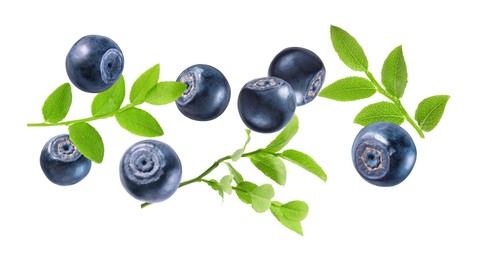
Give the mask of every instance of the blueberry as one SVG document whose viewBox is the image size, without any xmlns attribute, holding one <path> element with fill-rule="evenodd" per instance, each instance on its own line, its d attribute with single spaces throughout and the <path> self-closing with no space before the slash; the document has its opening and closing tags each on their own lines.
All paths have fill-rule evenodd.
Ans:
<svg viewBox="0 0 477 260">
<path fill-rule="evenodd" d="M 118 45 L 109 38 L 97 35 L 88 35 L 77 41 L 71 48 L 66 57 L 66 68 L 68 76 L 72 83 L 81 90 L 92 93 L 102 92 L 114 85 L 119 78 L 123 70 L 124 64 L 124 57 Z"/>
<path fill-rule="evenodd" d="M 172 196 L 178 188 L 181 180 L 182 172 L 182 168 L 180 160 L 178 156 L 170 146 L 162 142 L 154 140 L 144 140 L 132 145 L 124 154 L 120 162 L 120 177 L 122 185 L 130 195 L 139 200 L 152 203 L 163 201 Z"/>
<path fill-rule="evenodd" d="M 183 94 L 176 101 L 176 105 L 182 114 L 191 119 L 201 121 L 206 121 L 214 119 L 220 116 L 225 110 L 230 102 L 231 90 L 228 82 L 224 75 L 217 69 L 211 66 L 202 64 L 198 64 L 185 69 L 179 76 L 177 81 L 187 84 L 187 88 Z"/>
<path fill-rule="evenodd" d="M 359 132 L 354 141 L 352 148 L 352 155 L 354 166 L 360 175 L 367 181 L 372 184 L 379 186 L 393 186 L 398 184 L 405 180 L 410 173 L 416 161 L 416 147 L 410 135 L 402 128 L 396 124 L 384 122 L 379 122 L 368 125 Z"/>
<path fill-rule="evenodd" d="M 43 171 L 47 178 L 54 183 L 63 186 L 72 185 L 77 183 L 87 176 L 91 167 L 91 161 L 82 155 L 73 144 L 69 138 L 69 135 L 63 134 L 64 135 L 59 135 L 52 138 L 45 144 L 41 152 L 40 159 L 40 164 Z"/>
<path fill-rule="evenodd" d="M 296 107 L 296 100 L 294 91 L 288 83 L 281 79 L 274 77 L 265 77 L 252 80 L 245 84 L 239 94 L 238 101 L 238 109 L 243 122 L 253 131 L 264 133 L 271 133 L 282 129 L 293 117 Z"/>
<path fill-rule="evenodd" d="M 326 72 L 325 67 L 321 59 L 314 53 L 308 49 L 297 47 L 291 47 L 283 50 L 275 56 L 269 67 L 268 75 L 280 78 L 289 83 L 295 91 L 298 106 L 306 104 L 312 101 L 316 97 L 322 86 L 325 79 Z"/>
</svg>

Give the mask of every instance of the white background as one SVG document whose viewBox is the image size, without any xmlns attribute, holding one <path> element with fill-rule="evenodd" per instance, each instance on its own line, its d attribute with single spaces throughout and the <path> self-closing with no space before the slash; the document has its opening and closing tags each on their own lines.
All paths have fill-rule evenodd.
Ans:
<svg viewBox="0 0 477 260">
<path fill-rule="evenodd" d="M 475 134 L 476 89 L 475 10 L 467 1 L 409 1 L 222 1 L 96 1 L 17 1 L 0 3 L 0 74 L 2 131 L 0 155 L 1 168 L 0 175 L 0 259 L 175 259 L 179 258 L 236 259 L 288 259 L 476 259 L 477 225 L 476 203 Z M 402 101 L 412 116 L 420 100 L 431 95 L 448 94 L 452 96 L 441 123 L 422 140 L 407 122 L 402 125 L 413 137 L 418 149 L 417 163 L 409 178 L 400 185 L 390 188 L 374 187 L 361 179 L 352 166 L 350 155 L 352 141 L 361 127 L 352 123 L 355 114 L 369 102 L 384 100 L 378 94 L 370 100 L 344 103 L 318 98 L 307 106 L 299 107 L 300 130 L 289 146 L 310 154 L 328 173 L 327 183 L 289 163 L 286 187 L 275 187 L 276 199 L 283 201 L 298 199 L 308 202 L 311 211 L 303 224 L 305 237 L 299 236 L 279 224 L 269 212 L 258 214 L 234 196 L 226 196 L 222 205 L 220 197 L 205 184 L 194 184 L 179 190 L 170 200 L 141 210 L 138 203 L 124 191 L 118 179 L 118 164 L 123 151 L 141 139 L 120 128 L 113 118 L 91 123 L 103 135 L 106 151 L 103 164 L 94 164 L 88 177 L 73 187 L 60 187 L 49 182 L 40 169 L 39 156 L 42 146 L 52 136 L 67 132 L 65 127 L 27 128 L 25 123 L 42 121 L 41 107 L 45 98 L 58 86 L 68 80 L 64 66 L 66 54 L 73 43 L 86 34 L 108 35 L 119 44 L 125 56 L 124 77 L 129 88 L 137 76 L 156 63 L 161 63 L 161 80 L 174 80 L 183 69 L 198 62 L 216 66 L 226 75 L 232 88 L 231 104 L 223 115 L 212 122 L 194 122 L 182 116 L 173 104 L 161 107 L 141 106 L 159 120 L 165 132 L 159 139 L 171 145 L 182 159 L 184 180 L 197 176 L 217 159 L 241 147 L 245 138 L 244 127 L 237 112 L 236 99 L 240 88 L 249 80 L 266 75 L 269 63 L 276 53 L 289 46 L 300 46 L 316 51 L 327 67 L 326 85 L 345 76 L 358 75 L 343 65 L 333 50 L 329 36 L 330 23 L 343 28 L 357 38 L 367 54 L 371 70 L 379 80 L 382 63 L 391 50 L 402 43 L 409 74 L 409 83 Z M 93 96 L 73 88 L 73 103 L 68 119 L 88 117 Z M 245 159 L 237 162 L 236 167 L 247 179 L 260 183 L 270 182 Z M 275 135 L 253 133 L 249 149 L 256 149 L 270 142 Z M 218 179 L 228 172 L 222 165 L 211 176 Z"/>
</svg>

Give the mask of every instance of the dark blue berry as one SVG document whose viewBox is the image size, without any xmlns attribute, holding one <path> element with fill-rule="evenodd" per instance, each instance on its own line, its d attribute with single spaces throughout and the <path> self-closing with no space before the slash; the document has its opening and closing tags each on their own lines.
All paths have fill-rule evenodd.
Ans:
<svg viewBox="0 0 477 260">
<path fill-rule="evenodd" d="M 182 172 L 182 168 L 180 160 L 178 156 L 170 146 L 162 142 L 154 140 L 144 140 L 132 145 L 124 154 L 120 163 L 120 177 L 122 185 L 130 195 L 139 200 L 152 203 L 163 201 L 172 196 L 178 188 L 181 180 Z"/>
<path fill-rule="evenodd" d="M 91 161 L 82 155 L 68 137 L 70 136 L 65 134 L 56 136 L 49 140 L 44 146 L 41 152 L 40 159 L 40 164 L 43 171 L 47 178 L 53 183 L 64 186 L 76 184 L 88 175 L 91 167 Z"/>
<path fill-rule="evenodd" d="M 238 109 L 243 122 L 253 131 L 264 133 L 270 133 L 275 132 L 285 127 L 292 118 L 296 108 L 296 100 L 294 91 L 288 83 L 281 79 L 274 77 L 265 77 L 250 81 L 243 87 L 239 94 L 238 101 Z"/>
<path fill-rule="evenodd" d="M 417 154 L 415 145 L 409 134 L 402 128 L 396 124 L 384 122 L 377 122 L 369 125 L 363 128 L 356 137 L 352 149 L 352 155 L 354 166 L 360 175 L 367 181 L 372 184 L 379 186 L 393 186 L 398 184 L 405 180 L 412 170 L 415 163 Z"/>
<path fill-rule="evenodd" d="M 75 86 L 84 91 L 94 93 L 102 92 L 114 85 L 119 78 L 123 70 L 124 64 L 124 57 L 118 45 L 109 38 L 97 35 L 88 35 L 77 41 L 71 48 L 66 57 L 66 67 L 67 73 L 71 81 Z"/>
<path fill-rule="evenodd" d="M 283 50 L 275 56 L 269 67 L 268 75 L 280 78 L 289 83 L 295 92 L 298 106 L 306 104 L 312 101 L 316 97 L 322 86 L 325 79 L 326 72 L 325 67 L 321 59 L 314 53 L 308 49 L 297 47 L 291 47 Z"/>
<path fill-rule="evenodd" d="M 176 100 L 176 105 L 182 114 L 191 119 L 201 121 L 206 121 L 214 119 L 221 115 L 225 110 L 230 102 L 231 90 L 228 82 L 224 75 L 218 70 L 212 66 L 201 64 L 190 66 L 179 75 L 177 81 L 187 84 L 187 88 L 181 97 Z"/>
</svg>

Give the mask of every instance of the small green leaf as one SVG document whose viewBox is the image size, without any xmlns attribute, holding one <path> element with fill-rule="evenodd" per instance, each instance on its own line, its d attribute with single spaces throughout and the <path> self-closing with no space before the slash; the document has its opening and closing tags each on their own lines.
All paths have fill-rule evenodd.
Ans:
<svg viewBox="0 0 477 260">
<path fill-rule="evenodd" d="M 65 118 L 69 111 L 72 101 L 72 94 L 71 87 L 69 83 L 65 83 L 56 89 L 48 96 L 43 105 L 42 110 L 43 117 L 45 121 L 51 123 L 55 123 L 59 122 Z"/>
<path fill-rule="evenodd" d="M 230 195 L 231 194 L 233 189 L 232 188 L 231 183 L 234 178 L 234 176 L 232 175 L 225 175 L 220 181 L 220 185 L 223 191 Z"/>
<path fill-rule="evenodd" d="M 207 180 L 206 183 L 214 190 L 218 191 L 218 193 L 221 197 L 223 201 L 224 196 L 224 192 L 221 185 L 220 184 L 220 183 L 213 179 L 209 180 Z"/>
<path fill-rule="evenodd" d="M 325 181 L 327 180 L 327 176 L 323 170 L 316 162 L 313 158 L 306 154 L 302 152 L 290 149 L 283 152 L 283 153 L 279 154 L 280 157 L 285 159 L 299 166 L 312 173 L 324 181 Z"/>
<path fill-rule="evenodd" d="M 152 67 L 139 76 L 137 80 L 133 84 L 131 90 L 129 99 L 131 104 L 140 104 L 144 102 L 148 93 L 158 82 L 160 71 L 160 66 L 161 65 L 157 64 Z"/>
<path fill-rule="evenodd" d="M 187 87 L 187 85 L 183 83 L 179 82 L 169 81 L 164 81 L 158 83 L 153 87 L 149 91 L 146 96 L 146 102 L 153 105 L 163 105 L 171 103 L 178 99 L 183 93 Z"/>
<path fill-rule="evenodd" d="M 125 96 L 125 84 L 124 77 L 121 75 L 119 79 L 112 87 L 107 90 L 96 95 L 92 103 L 91 110 L 93 116 L 98 116 L 107 114 L 115 111 L 120 108 Z"/>
<path fill-rule="evenodd" d="M 390 102 L 383 101 L 381 102 L 375 103 L 367 106 L 360 111 L 355 118 L 353 122 L 364 126 L 377 122 L 390 122 L 399 125 L 404 122 L 404 117 L 401 113 L 398 107 L 394 104 Z"/>
<path fill-rule="evenodd" d="M 244 152 L 245 151 L 241 148 L 239 149 L 237 149 L 232 155 L 232 159 L 231 157 L 232 161 L 234 161 L 235 162 L 239 160 Z"/>
<path fill-rule="evenodd" d="M 277 220 L 281 223 L 286 227 L 295 232 L 303 236 L 303 232 L 301 224 L 299 221 L 290 220 L 286 218 L 283 214 L 281 206 L 283 204 L 277 201 L 273 201 L 270 210 Z"/>
<path fill-rule="evenodd" d="M 395 97 L 399 99 L 403 96 L 408 80 L 407 68 L 402 50 L 402 46 L 398 46 L 389 54 L 384 63 L 382 69 L 381 74 L 382 78 L 382 82 L 388 92 Z"/>
<path fill-rule="evenodd" d="M 101 137 L 94 127 L 93 128 L 90 124 L 81 122 L 70 125 L 68 129 L 70 138 L 79 151 L 81 153 L 87 158 L 97 163 L 101 163 L 103 159 L 104 155 L 104 145 Z"/>
<path fill-rule="evenodd" d="M 133 107 L 116 114 L 116 119 L 120 126 L 132 133 L 139 136 L 150 137 L 163 136 L 163 131 L 159 124 L 154 117 L 147 112 L 135 107 Z"/>
<path fill-rule="evenodd" d="M 376 89 L 372 83 L 367 79 L 361 77 L 353 76 L 338 80 L 324 88 L 319 94 L 319 96 L 339 101 L 353 101 L 368 98 L 374 95 Z"/>
<path fill-rule="evenodd" d="M 307 204 L 305 202 L 301 201 L 291 201 L 287 203 L 282 205 L 281 206 L 281 210 L 283 214 L 284 217 L 290 220 L 295 221 L 301 221 L 305 219 L 308 213 L 309 208 Z"/>
<path fill-rule="evenodd" d="M 252 203 L 252 199 L 251 195 L 254 190 L 258 187 L 256 184 L 247 181 L 243 181 L 243 182 L 238 183 L 236 188 L 235 189 L 237 195 L 241 201 L 247 204 L 251 204 Z"/>
<path fill-rule="evenodd" d="M 265 184 L 260 186 L 259 186 L 252 192 L 251 197 L 251 201 L 252 207 L 256 212 L 261 213 L 265 212 L 266 211 L 270 208 L 271 204 L 271 200 L 274 196 L 274 190 L 271 184 Z"/>
<path fill-rule="evenodd" d="M 284 164 L 282 160 L 271 154 L 265 153 L 259 153 L 257 154 L 253 154 L 250 158 L 251 161 L 255 166 L 259 170 L 278 184 L 280 185 L 284 185 L 286 181 L 286 169 Z"/>
<path fill-rule="evenodd" d="M 362 71 L 364 72 L 368 70 L 368 61 L 366 56 L 362 48 L 354 37 L 344 30 L 338 27 L 332 25 L 330 28 L 330 33 L 333 46 L 339 57 L 344 63 L 346 65 L 353 70 L 358 71 Z"/>
<path fill-rule="evenodd" d="M 226 162 L 225 163 L 227 166 L 231 175 L 233 175 L 233 177 L 234 181 L 238 184 L 244 181 L 242 176 L 230 163 Z"/>
<path fill-rule="evenodd" d="M 250 141 L 251 137 L 250 136 L 251 130 L 247 129 L 246 128 L 247 139 L 243 147 L 242 148 L 235 151 L 232 156 L 232 161 L 238 161 L 240 159 L 244 152 L 246 148 L 246 147 Z"/>
<path fill-rule="evenodd" d="M 295 114 L 293 117 L 287 125 L 280 133 L 265 149 L 267 151 L 273 153 L 280 151 L 282 149 L 288 144 L 298 131 L 299 127 L 299 123 L 298 118 Z"/>
<path fill-rule="evenodd" d="M 440 120 L 443 114 L 448 101 L 451 96 L 445 95 L 438 95 L 432 96 L 427 98 L 420 102 L 416 110 L 415 117 L 419 125 L 423 131 L 430 132 L 436 127 Z"/>
</svg>

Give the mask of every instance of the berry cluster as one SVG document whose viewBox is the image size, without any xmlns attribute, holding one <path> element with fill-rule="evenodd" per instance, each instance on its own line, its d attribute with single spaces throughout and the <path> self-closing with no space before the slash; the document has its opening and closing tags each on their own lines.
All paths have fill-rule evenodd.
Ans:
<svg viewBox="0 0 477 260">
<path fill-rule="evenodd" d="M 268 76 L 249 81 L 243 86 L 238 98 L 238 110 L 245 125 L 253 131 L 264 133 L 271 133 L 283 129 L 290 121 L 295 113 L 296 106 L 307 104 L 315 98 L 323 84 L 326 72 L 323 62 L 315 53 L 303 48 L 293 47 L 281 51 L 270 64 Z M 130 147 L 125 153 L 121 161 L 120 173 L 122 185 L 132 196 L 142 201 L 150 203 L 161 201 L 171 196 L 179 186 L 182 174 L 180 160 L 172 148 L 166 144 L 153 140 L 145 140 Z M 78 89 L 92 93 L 104 92 L 113 86 L 120 78 L 124 65 L 124 57 L 118 45 L 108 37 L 96 35 L 89 35 L 82 38 L 72 46 L 66 58 L 66 71 L 71 81 Z M 226 77 L 215 67 L 203 64 L 198 64 L 189 67 L 180 74 L 176 81 L 186 84 L 185 90 L 175 102 L 180 112 L 190 119 L 202 121 L 212 120 L 220 116 L 226 109 L 230 101 L 231 89 Z M 79 152 L 66 134 L 54 138 L 46 144 L 41 157 L 42 168 L 50 180 L 58 185 L 68 185 L 75 184 L 87 175 L 92 163 Z M 72 171 L 76 173 L 74 177 L 63 176 Z M 58 164 L 65 165 L 58 168 Z"/>
</svg>

